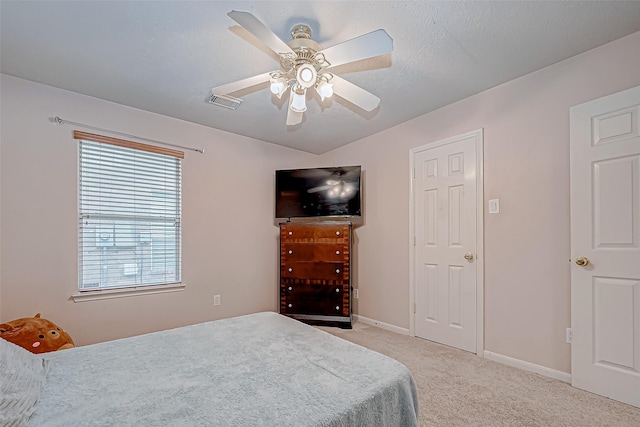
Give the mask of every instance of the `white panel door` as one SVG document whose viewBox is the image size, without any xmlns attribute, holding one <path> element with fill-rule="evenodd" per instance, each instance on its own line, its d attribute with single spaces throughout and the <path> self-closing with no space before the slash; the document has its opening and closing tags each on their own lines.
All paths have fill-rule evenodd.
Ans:
<svg viewBox="0 0 640 427">
<path fill-rule="evenodd" d="M 481 137 L 481 131 L 437 143 L 433 149 L 428 146 L 413 153 L 413 228 L 415 236 L 413 262 L 415 287 L 415 336 L 476 353 L 476 261 L 477 201 L 476 181 L 477 139 Z"/>
<path fill-rule="evenodd" d="M 570 166 L 571 170 L 571 249 L 572 255 L 571 296 L 573 341 L 572 346 L 572 383 L 576 387 L 640 407 L 640 137 L 639 126 L 640 104 L 640 87 L 631 89 L 571 108 Z"/>
</svg>

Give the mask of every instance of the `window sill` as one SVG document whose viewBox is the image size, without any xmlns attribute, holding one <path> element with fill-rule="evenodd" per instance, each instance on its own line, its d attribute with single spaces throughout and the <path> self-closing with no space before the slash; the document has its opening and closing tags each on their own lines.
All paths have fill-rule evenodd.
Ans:
<svg viewBox="0 0 640 427">
<path fill-rule="evenodd" d="M 162 293 L 183 291 L 185 288 L 185 283 L 181 283 L 177 284 L 138 287 L 111 289 L 79 292 L 70 296 L 76 303 L 81 302 L 116 298 L 136 296 Z"/>
</svg>

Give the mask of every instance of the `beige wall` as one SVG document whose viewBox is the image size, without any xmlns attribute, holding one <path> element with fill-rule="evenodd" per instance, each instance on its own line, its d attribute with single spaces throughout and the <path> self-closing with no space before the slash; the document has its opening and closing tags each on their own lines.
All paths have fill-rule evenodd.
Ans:
<svg viewBox="0 0 640 427">
<path fill-rule="evenodd" d="M 220 318 L 277 308 L 277 230 L 273 222 L 273 177 L 275 168 L 304 166 L 316 156 L 189 123 L 2 75 L 0 84 L 1 94 L 1 244 L 2 264 L 0 304 L 2 322 L 39 313 L 66 328 L 79 345 Z M 49 118 L 57 115 L 66 119 L 154 139 L 205 148 L 205 155 L 187 151 L 183 164 L 183 280 L 187 286 L 185 291 L 179 292 L 75 303 L 69 297 L 77 291 L 77 157 L 76 144 L 72 137 L 73 126 L 52 124 Z M 221 294 L 221 306 L 213 306 L 213 294 Z"/>
<path fill-rule="evenodd" d="M 359 315 L 409 329 L 409 149 L 484 127 L 485 264 L 485 350 L 570 373 L 570 346 L 565 343 L 565 328 L 570 326 L 569 107 L 593 99 L 640 84 L 640 32 L 502 85 L 324 155 L 325 163 L 361 163 L 366 171 L 366 224 L 358 229 L 359 251 L 358 261 Z M 501 214 L 489 215 L 486 207 L 488 199 L 500 198 Z"/>
<path fill-rule="evenodd" d="M 409 328 L 409 149 L 480 128 L 485 130 L 485 199 L 501 198 L 501 214 L 485 216 L 485 348 L 490 351 L 569 373 L 571 348 L 564 341 L 564 330 L 570 322 L 568 107 L 640 84 L 640 32 L 613 43 L 526 76 L 329 153 L 315 156 L 9 77 L 1 76 L 1 230 L 0 321 L 41 312 L 67 328 L 81 345 L 89 343 L 233 315 L 276 308 L 277 230 L 273 224 L 273 180 L 273 169 L 340 164 L 362 164 L 365 172 L 365 222 L 356 230 L 357 256 L 356 286 L 360 289 L 357 314 L 403 328 Z M 142 136 L 207 148 L 207 154 L 188 153 L 184 162 L 184 279 L 188 287 L 184 292 L 77 303 L 68 300 L 77 287 L 76 232 L 76 147 L 71 138 L 72 126 L 53 126 L 47 119 L 56 116 Z M 222 294 L 222 306 L 214 308 L 212 301 L 214 293 Z"/>
</svg>

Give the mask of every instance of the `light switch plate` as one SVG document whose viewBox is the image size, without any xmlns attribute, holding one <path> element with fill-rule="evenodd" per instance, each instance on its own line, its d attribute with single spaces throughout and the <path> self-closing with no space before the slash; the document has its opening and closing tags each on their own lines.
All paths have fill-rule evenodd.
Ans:
<svg viewBox="0 0 640 427">
<path fill-rule="evenodd" d="M 488 201 L 489 205 L 488 211 L 489 209 L 489 214 L 498 214 L 500 211 L 500 203 L 499 199 L 492 199 Z"/>
</svg>

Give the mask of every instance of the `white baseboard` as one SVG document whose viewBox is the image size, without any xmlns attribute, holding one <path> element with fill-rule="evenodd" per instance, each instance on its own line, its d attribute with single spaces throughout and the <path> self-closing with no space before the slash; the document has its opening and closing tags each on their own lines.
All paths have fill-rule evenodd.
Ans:
<svg viewBox="0 0 640 427">
<path fill-rule="evenodd" d="M 535 373 L 571 384 L 571 374 L 549 368 L 499 354 L 484 350 L 483 354 L 485 358 L 493 361 Z"/>
<path fill-rule="evenodd" d="M 485 350 L 483 353 L 484 358 L 503 364 L 531 372 L 532 372 L 570 384 L 572 383 L 571 374 L 528 362 Z M 379 327 L 379 328 L 404 335 L 410 335 L 409 329 L 403 328 L 358 315 L 353 314 L 353 318 L 354 322 L 359 322 L 363 324 Z"/>
<path fill-rule="evenodd" d="M 353 314 L 354 321 L 364 324 L 378 327 L 382 329 L 404 335 L 409 335 L 409 331 L 408 329 L 389 324 L 372 319 L 367 318 L 359 315 Z"/>
</svg>

